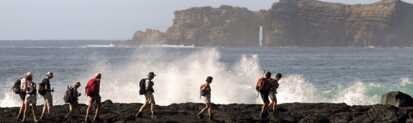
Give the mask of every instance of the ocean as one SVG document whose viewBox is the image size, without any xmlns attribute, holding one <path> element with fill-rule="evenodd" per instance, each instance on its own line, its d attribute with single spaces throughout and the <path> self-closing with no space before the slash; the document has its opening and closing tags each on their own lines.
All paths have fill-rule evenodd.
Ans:
<svg viewBox="0 0 413 123">
<path fill-rule="evenodd" d="M 63 94 L 67 87 L 77 80 L 82 82 L 81 92 L 84 93 L 84 84 L 96 73 L 100 71 L 103 75 L 101 86 L 101 95 L 103 100 L 109 99 L 115 102 L 130 103 L 143 102 L 143 97 L 138 94 L 137 84 L 140 79 L 146 77 L 147 73 L 152 71 L 156 73 L 155 84 L 155 97 L 157 104 L 166 105 L 174 103 L 195 102 L 201 102 L 199 95 L 199 87 L 204 81 L 207 76 L 213 76 L 214 80 L 212 84 L 212 102 L 221 104 L 238 103 L 244 103 L 248 104 L 261 103 L 255 90 L 256 80 L 266 71 L 283 74 L 277 96 L 280 103 L 301 102 L 311 103 L 316 102 L 345 103 L 352 105 L 367 105 L 379 103 L 382 94 L 391 91 L 401 91 L 413 95 L 413 84 L 411 80 L 413 76 L 413 48 L 224 48 L 202 47 L 171 46 L 167 45 L 142 47 L 138 48 L 121 48 L 112 46 L 110 41 L 0 41 L 0 107 L 6 107 L 17 106 L 19 102 L 18 97 L 10 90 L 15 80 L 27 72 L 33 72 L 35 82 L 40 82 L 46 72 L 55 72 L 55 78 L 51 80 L 54 91 L 54 104 L 63 104 Z M 86 103 L 86 96 L 80 98 L 81 103 Z M 38 104 L 42 104 L 43 100 L 38 96 Z"/>
</svg>

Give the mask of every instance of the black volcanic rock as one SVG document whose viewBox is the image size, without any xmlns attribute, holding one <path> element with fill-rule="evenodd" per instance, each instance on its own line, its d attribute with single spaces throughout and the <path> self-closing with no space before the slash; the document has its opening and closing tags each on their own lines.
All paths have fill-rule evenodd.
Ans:
<svg viewBox="0 0 413 123">
<path fill-rule="evenodd" d="M 244 47 L 254 47 L 258 46 L 258 39 L 259 27 L 263 25 L 264 31 L 264 46 L 269 47 L 299 46 L 306 47 L 333 46 L 347 47 L 352 46 L 365 47 L 369 46 L 384 47 L 408 47 L 413 46 L 413 23 L 413 5 L 399 0 L 383 0 L 370 4 L 364 4 L 350 5 L 335 3 L 324 2 L 315 0 L 279 0 L 269 10 L 251 11 L 245 8 L 226 6 L 222 6 L 218 8 L 206 7 L 196 7 L 184 10 L 175 11 L 175 17 L 171 26 L 164 32 L 152 29 L 137 32 L 132 40 L 122 43 L 130 45 L 151 44 L 173 44 L 184 45 L 207 46 Z"/>
<path fill-rule="evenodd" d="M 392 105 L 398 107 L 406 107 L 413 106 L 413 98 L 409 95 L 399 91 L 392 91 L 394 92 L 389 92 L 383 95 L 381 101 L 382 104 L 388 105 Z"/>
<path fill-rule="evenodd" d="M 195 117 L 195 115 L 203 105 L 194 103 L 174 104 L 167 106 L 163 106 L 157 107 L 157 119 L 150 119 L 148 113 L 144 114 L 144 118 L 135 118 L 134 115 L 138 106 L 142 104 L 125 104 L 113 103 L 110 101 L 105 101 L 103 104 L 103 112 L 98 122 L 103 123 L 132 123 L 137 122 L 142 123 L 150 123 L 154 122 L 165 123 L 196 122 L 214 122 L 219 123 L 230 122 L 243 123 L 266 122 L 259 120 L 258 116 L 260 108 L 260 105 L 248 104 L 239 104 L 215 105 L 215 121 L 210 121 L 206 119 L 199 119 Z M 271 112 L 269 118 L 268 122 L 295 123 L 345 123 L 349 122 L 358 123 L 370 123 L 374 122 L 387 123 L 392 123 L 405 122 L 407 118 L 407 114 L 393 106 L 376 105 L 368 106 L 349 106 L 345 104 L 317 103 L 290 103 L 288 104 L 281 104 L 278 113 Z M 68 106 L 64 106 L 55 106 L 54 116 L 42 122 L 49 123 L 67 123 L 71 122 L 75 123 L 82 122 L 86 106 L 82 105 L 82 115 L 72 120 L 65 119 L 64 116 Z M 8 123 L 12 123 L 16 122 L 14 118 L 19 108 L 0 108 L 0 122 Z"/>
</svg>

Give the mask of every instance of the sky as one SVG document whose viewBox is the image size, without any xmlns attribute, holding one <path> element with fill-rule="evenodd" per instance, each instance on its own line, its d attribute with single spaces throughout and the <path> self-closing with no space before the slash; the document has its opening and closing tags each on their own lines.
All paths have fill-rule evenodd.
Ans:
<svg viewBox="0 0 413 123">
<path fill-rule="evenodd" d="M 197 6 L 212 6 L 216 7 L 223 4 L 228 5 L 247 7 L 252 10 L 267 9 L 278 0 L 0 0 L 0 40 L 125 40 L 130 39 L 135 31 L 147 28 L 154 28 L 164 30 L 172 23 L 173 15 L 174 11 Z M 322 0 L 330 2 L 338 2 L 351 4 L 364 3 L 371 3 L 378 0 Z M 413 0 L 403 0 L 405 1 L 413 3 Z"/>
</svg>

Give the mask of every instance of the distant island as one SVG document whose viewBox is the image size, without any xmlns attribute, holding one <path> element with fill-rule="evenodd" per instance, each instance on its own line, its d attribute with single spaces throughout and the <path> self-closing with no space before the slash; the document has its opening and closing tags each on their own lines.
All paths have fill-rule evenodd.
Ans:
<svg viewBox="0 0 413 123">
<path fill-rule="evenodd" d="M 274 3 L 271 8 L 267 10 L 251 11 L 246 8 L 229 6 L 223 5 L 218 8 L 208 7 L 197 7 L 176 11 L 173 23 L 165 32 L 155 29 L 147 29 L 143 31 L 137 31 L 131 40 L 127 41 L 116 42 L 115 45 L 122 46 L 157 45 L 157 44 L 180 45 L 207 46 L 230 47 L 409 47 L 413 46 L 413 5 L 399 0 L 383 0 L 370 4 L 345 5 L 345 4 L 324 2 L 315 0 L 279 0 L 279 2 Z"/>
</svg>

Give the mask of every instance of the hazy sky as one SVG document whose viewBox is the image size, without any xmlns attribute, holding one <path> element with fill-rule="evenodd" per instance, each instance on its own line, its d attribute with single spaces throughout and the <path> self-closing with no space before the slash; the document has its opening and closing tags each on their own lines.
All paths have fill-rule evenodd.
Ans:
<svg viewBox="0 0 413 123">
<path fill-rule="evenodd" d="M 73 39 L 95 39 L 118 40 L 129 39 L 135 31 L 147 28 L 158 28 L 164 31 L 172 22 L 173 14 L 174 10 L 184 9 L 189 7 L 198 6 L 218 6 L 222 4 L 241 6 L 254 10 L 263 9 L 267 9 L 277 0 L 0 0 L 0 40 L 45 40 L 62 39 L 66 40 Z M 349 3 L 370 3 L 378 0 L 325 0 L 323 1 Z M 406 1 L 413 2 L 413 0 L 403 0 Z"/>
</svg>

